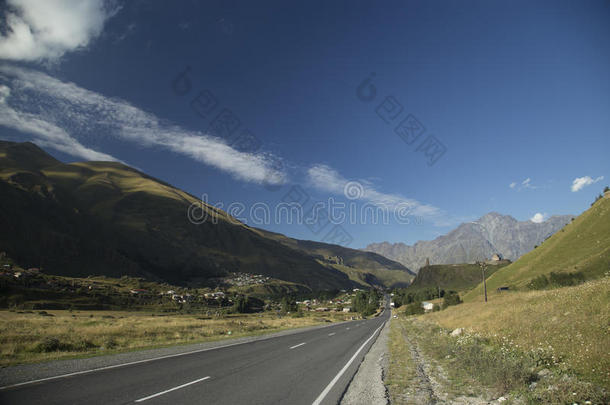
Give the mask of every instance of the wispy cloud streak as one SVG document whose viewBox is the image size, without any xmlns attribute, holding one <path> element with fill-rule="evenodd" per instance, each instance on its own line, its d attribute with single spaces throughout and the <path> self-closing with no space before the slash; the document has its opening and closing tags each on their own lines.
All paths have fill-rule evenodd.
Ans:
<svg viewBox="0 0 610 405">
<path fill-rule="evenodd" d="M 445 212 L 438 208 L 429 204 L 422 203 L 414 199 L 405 197 L 398 194 L 391 194 L 378 191 L 372 183 L 365 180 L 351 181 L 347 179 L 334 169 L 326 165 L 318 164 L 310 167 L 307 172 L 307 179 L 309 184 L 319 190 L 339 195 L 346 195 L 350 191 L 346 189 L 352 186 L 358 185 L 362 189 L 356 192 L 358 199 L 366 203 L 383 206 L 390 209 L 405 208 L 409 210 L 412 215 L 425 217 L 430 220 L 437 226 L 448 226 L 454 223 L 453 219 L 448 218 Z"/>
<path fill-rule="evenodd" d="M 274 163 L 276 158 L 266 153 L 246 153 L 235 150 L 222 139 L 186 129 L 148 113 L 121 99 L 110 98 L 68 82 L 64 82 L 40 72 L 7 65 L 0 65 L 0 80 L 4 82 L 1 99 L 4 108 L 0 116 L 0 124 L 30 133 L 46 145 L 86 159 L 117 160 L 109 155 L 86 148 L 80 142 L 105 136 L 116 138 L 145 147 L 159 147 L 188 157 L 226 172 L 240 180 L 257 183 L 282 184 L 286 182 L 286 174 L 278 172 Z"/>
</svg>

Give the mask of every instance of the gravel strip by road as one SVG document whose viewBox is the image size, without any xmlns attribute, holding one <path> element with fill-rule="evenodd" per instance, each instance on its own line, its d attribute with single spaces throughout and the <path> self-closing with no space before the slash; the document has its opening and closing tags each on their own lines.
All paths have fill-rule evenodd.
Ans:
<svg viewBox="0 0 610 405">
<path fill-rule="evenodd" d="M 341 405 L 358 405 L 362 404 L 373 405 L 384 405 L 388 404 L 388 398 L 383 379 L 388 367 L 388 348 L 389 332 L 391 317 L 385 324 L 375 342 L 363 360 L 356 374 L 350 383 L 341 401 Z"/>
<path fill-rule="evenodd" d="M 263 335 L 230 339 L 194 344 L 173 346 L 161 348 L 132 351 L 123 353 L 75 359 L 59 360 L 41 363 L 19 365 L 0 368 L 0 388 L 25 382 L 101 368 L 115 366 L 121 364 L 180 354 L 200 350 L 211 349 L 223 346 L 239 344 L 293 334 L 339 324 L 344 322 L 332 323 L 302 328 L 291 329 Z"/>
</svg>

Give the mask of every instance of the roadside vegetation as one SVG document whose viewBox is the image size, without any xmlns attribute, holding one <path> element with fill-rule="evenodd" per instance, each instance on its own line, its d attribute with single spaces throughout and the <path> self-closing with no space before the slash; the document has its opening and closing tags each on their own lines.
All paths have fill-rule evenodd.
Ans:
<svg viewBox="0 0 610 405">
<path fill-rule="evenodd" d="M 337 312 L 301 312 L 299 316 L 284 315 L 273 312 L 242 314 L 219 313 L 212 311 L 196 314 L 156 313 L 121 311 L 80 311 L 58 310 L 37 311 L 25 310 L 2 310 L 0 314 L 0 366 L 19 364 L 74 357 L 96 355 L 156 347 L 212 341 L 234 337 L 239 337 L 263 334 L 282 330 L 350 319 L 350 314 Z"/>
<path fill-rule="evenodd" d="M 497 271 L 487 278 L 488 291 L 493 291 L 501 287 L 508 287 L 510 291 L 521 290 L 529 290 L 532 286 L 536 289 L 542 283 L 542 288 L 552 288 L 553 284 L 558 287 L 565 285 L 576 284 L 582 280 L 594 280 L 604 276 L 610 269 L 610 198 L 603 198 L 596 200 L 593 206 L 577 217 L 563 228 L 551 236 L 535 249 L 524 255 L 513 263 Z M 463 295 L 464 302 L 479 300 L 482 294 L 482 285 L 480 285 Z M 548 285 L 539 277 L 544 276 L 548 281 Z"/>
<path fill-rule="evenodd" d="M 276 281 L 260 275 L 239 273 L 218 281 L 223 284 L 214 287 L 190 288 L 155 282 L 133 277 L 114 278 L 101 276 L 81 278 L 50 275 L 36 269 L 24 269 L 0 252 L 0 309 L 0 331 L 0 366 L 82 356 L 87 356 L 154 347 L 201 342 L 267 333 L 287 329 L 352 319 L 375 312 L 380 298 L 378 292 L 337 290 L 314 292 L 300 289 L 279 289 L 268 295 L 244 295 L 244 288 L 264 286 Z M 263 288 L 262 293 L 272 292 Z"/>
<path fill-rule="evenodd" d="M 379 304 L 382 297 L 381 293 L 374 289 L 366 291 L 358 291 L 352 301 L 352 308 L 354 312 L 359 312 L 363 317 L 369 316 L 377 312 L 379 308 Z"/>
<path fill-rule="evenodd" d="M 411 396 L 407 393 L 408 388 L 413 387 L 411 383 L 417 376 L 416 369 L 416 365 L 412 358 L 409 350 L 409 346 L 405 343 L 402 333 L 402 327 L 398 324 L 401 320 L 394 319 L 390 324 L 389 339 L 388 343 L 390 356 L 388 369 L 384 381 L 389 397 L 391 404 L 402 404 L 407 403 Z"/>
<path fill-rule="evenodd" d="M 546 290 L 500 294 L 491 293 L 487 304 L 481 300 L 450 307 L 443 311 L 408 317 L 408 307 L 395 311 L 401 315 L 392 323 L 392 328 L 400 328 L 431 364 L 438 364 L 443 371 L 437 375 L 441 394 L 443 377 L 448 381 L 443 395 L 481 396 L 487 400 L 502 397 L 529 403 L 585 403 L 601 404 L 610 401 L 610 370 L 608 320 L 610 316 L 610 276 L 575 286 Z M 396 343 L 390 343 L 391 356 L 405 356 Z M 391 362 L 389 376 L 396 375 L 391 366 L 397 362 Z M 397 334 L 392 332 L 391 337 L 398 340 Z M 395 378 L 391 384 L 397 385 Z M 406 380 L 402 389 L 408 385 Z"/>
</svg>

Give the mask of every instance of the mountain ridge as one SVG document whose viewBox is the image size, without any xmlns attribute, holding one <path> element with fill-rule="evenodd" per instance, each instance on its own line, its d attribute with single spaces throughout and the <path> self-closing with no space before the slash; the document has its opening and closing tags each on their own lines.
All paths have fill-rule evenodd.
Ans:
<svg viewBox="0 0 610 405">
<path fill-rule="evenodd" d="M 595 202 L 585 211 L 567 224 L 542 243 L 535 249 L 525 254 L 516 261 L 496 272 L 487 279 L 487 287 L 490 291 L 502 286 L 508 286 L 512 289 L 528 289 L 528 283 L 538 276 L 549 276 L 551 272 L 558 273 L 580 273 L 588 280 L 607 276 L 610 268 L 610 191 L 605 196 Z M 479 285 L 464 296 L 465 300 L 473 300 L 481 296 L 483 286 Z"/>
<path fill-rule="evenodd" d="M 573 215 L 556 215 L 539 224 L 531 221 L 518 221 L 514 217 L 491 211 L 475 221 L 463 223 L 448 233 L 429 241 L 419 241 L 412 245 L 408 245 L 401 242 L 395 243 L 383 242 L 370 244 L 361 250 L 375 252 L 401 263 L 411 269 L 420 269 L 428 258 L 432 264 L 449 264 L 470 263 L 489 259 L 495 253 L 499 253 L 505 258 L 513 261 L 531 250 L 560 229 L 572 219 Z"/>
<path fill-rule="evenodd" d="M 308 250 L 307 243 L 286 237 L 271 237 L 268 231 L 250 227 L 230 217 L 223 211 L 202 202 L 190 194 L 128 166 L 115 162 L 79 162 L 66 164 L 56 160 L 34 144 L 0 141 L 0 195 L 0 230 L 0 250 L 27 266 L 44 268 L 59 275 L 85 276 L 89 275 L 136 276 L 178 284 L 205 284 L 206 280 L 236 271 L 263 274 L 279 279 L 301 284 L 315 290 L 333 289 L 377 285 L 386 288 L 386 281 L 399 285 L 410 282 L 412 274 L 402 265 L 382 257 L 339 246 L 322 244 L 332 257 L 341 251 L 360 258 L 359 267 L 349 272 Z M 195 225 L 187 217 L 187 210 L 194 204 L 217 218 L 216 224 L 210 221 Z"/>
</svg>

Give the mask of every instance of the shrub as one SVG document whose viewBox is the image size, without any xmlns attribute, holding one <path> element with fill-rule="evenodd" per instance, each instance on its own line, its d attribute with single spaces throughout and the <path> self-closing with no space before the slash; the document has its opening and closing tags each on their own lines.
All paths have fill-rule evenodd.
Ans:
<svg viewBox="0 0 610 405">
<path fill-rule="evenodd" d="M 70 345 L 68 345 L 68 349 L 74 351 L 87 351 L 99 347 L 96 345 L 88 340 L 79 340 L 76 344 Z"/>
<path fill-rule="evenodd" d="M 284 313 L 292 312 L 296 312 L 298 310 L 298 306 L 295 299 L 292 297 L 288 296 L 284 296 L 281 301 L 281 311 Z"/>
<path fill-rule="evenodd" d="M 38 314 L 44 316 L 48 316 L 52 317 L 55 315 L 45 312 L 47 311 L 39 311 Z"/>
<path fill-rule="evenodd" d="M 58 338 L 52 337 L 45 337 L 42 341 L 35 345 L 32 351 L 40 353 L 44 353 L 58 351 L 64 351 L 70 349 L 71 345 L 61 342 Z"/>
<path fill-rule="evenodd" d="M 444 295 L 443 300 L 443 307 L 447 307 L 453 305 L 457 305 L 463 302 L 460 298 L 458 293 L 454 291 L 450 291 Z"/>
<path fill-rule="evenodd" d="M 565 273 L 558 273 L 552 272 L 547 276 L 541 275 L 531 280 L 528 284 L 528 288 L 535 290 L 538 290 L 548 288 L 553 288 L 578 285 L 583 283 L 587 280 L 582 272 Z"/>
<path fill-rule="evenodd" d="M 261 311 L 264 305 L 264 302 L 254 297 L 244 296 L 238 296 L 235 300 L 232 309 L 232 313 L 249 313 Z"/>
<path fill-rule="evenodd" d="M 103 347 L 106 349 L 113 349 L 117 347 L 118 346 L 118 342 L 112 337 L 110 337 L 103 341 Z"/>
<path fill-rule="evenodd" d="M 409 304 L 405 305 L 404 314 L 407 316 L 422 314 L 425 312 L 423 307 L 422 306 L 421 302 L 414 302 Z"/>
<path fill-rule="evenodd" d="M 545 275 L 541 275 L 533 279 L 528 283 L 528 287 L 529 289 L 538 290 L 548 287 L 549 282 Z"/>
<path fill-rule="evenodd" d="M 380 294 L 375 290 L 371 290 L 367 291 L 358 291 L 356 295 L 352 301 L 352 307 L 355 312 L 360 312 L 363 316 L 367 316 L 373 314 L 378 309 L 379 305 Z"/>
<path fill-rule="evenodd" d="M 291 317 L 294 318 L 300 318 L 304 317 L 304 313 L 299 308 L 299 310 L 292 312 Z"/>
</svg>

